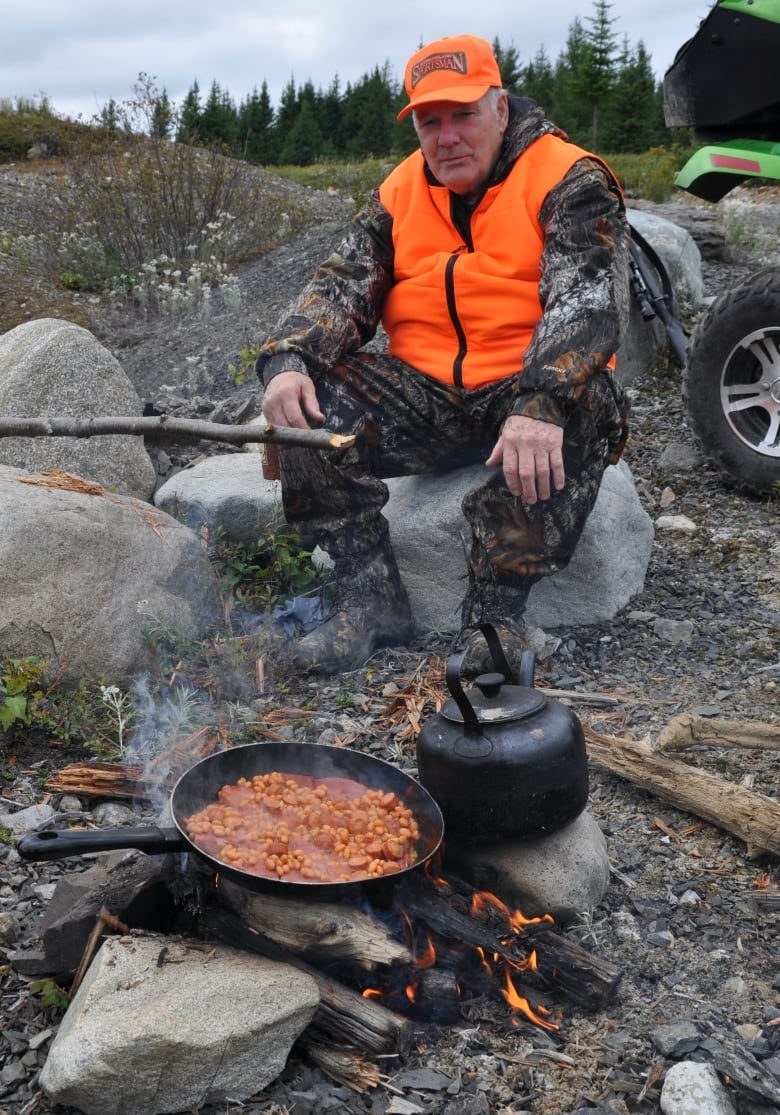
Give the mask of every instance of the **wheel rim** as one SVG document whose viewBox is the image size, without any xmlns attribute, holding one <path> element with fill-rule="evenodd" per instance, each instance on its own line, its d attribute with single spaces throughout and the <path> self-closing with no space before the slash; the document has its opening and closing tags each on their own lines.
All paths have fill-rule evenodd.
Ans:
<svg viewBox="0 0 780 1115">
<path fill-rule="evenodd" d="M 758 330 L 742 338 L 729 355 L 723 366 L 720 388 L 721 405 L 727 421 L 736 436 L 758 454 L 780 459 L 780 327 L 770 327 Z"/>
</svg>

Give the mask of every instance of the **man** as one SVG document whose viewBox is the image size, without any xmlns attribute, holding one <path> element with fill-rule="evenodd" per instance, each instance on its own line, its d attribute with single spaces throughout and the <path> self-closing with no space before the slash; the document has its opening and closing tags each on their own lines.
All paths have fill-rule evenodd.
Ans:
<svg viewBox="0 0 780 1115">
<path fill-rule="evenodd" d="M 522 615 L 533 582 L 567 565 L 596 497 L 604 469 L 619 458 L 627 436 L 628 406 L 608 367 L 628 318 L 627 231 L 620 187 L 605 164 L 574 146 L 532 101 L 507 96 L 490 44 L 469 34 L 443 38 L 416 51 L 405 68 L 405 88 L 410 100 L 398 117 L 412 113 L 420 148 L 397 167 L 359 210 L 338 250 L 326 260 L 260 349 L 257 368 L 265 383 L 263 411 L 270 423 L 295 427 L 319 426 L 357 437 L 353 448 L 337 453 L 280 447 L 282 492 L 286 519 L 309 545 L 319 544 L 335 562 L 335 598 L 325 623 L 298 641 L 293 656 L 298 667 L 325 673 L 356 668 L 379 646 L 406 642 L 414 630 L 409 605 L 388 539 L 385 478 L 485 462 L 485 483 L 465 496 L 462 507 L 473 536 L 462 614 L 462 638 L 469 644 L 463 672 L 472 674 L 491 664 L 477 623 L 492 621 L 510 661 L 516 663 L 525 644 Z M 364 352 L 382 322 L 389 339 L 386 353 Z M 426 545 L 425 524 L 420 523 L 420 546 Z"/>
</svg>

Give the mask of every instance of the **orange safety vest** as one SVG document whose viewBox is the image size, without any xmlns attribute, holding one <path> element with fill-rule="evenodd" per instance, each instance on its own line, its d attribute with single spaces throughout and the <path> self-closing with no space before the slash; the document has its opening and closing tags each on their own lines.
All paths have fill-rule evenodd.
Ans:
<svg viewBox="0 0 780 1115">
<path fill-rule="evenodd" d="M 380 186 L 379 198 L 393 218 L 395 284 L 385 300 L 381 321 L 389 337 L 389 353 L 436 379 L 470 390 L 517 373 L 522 369 L 524 354 L 542 312 L 538 291 L 544 238 L 538 215 L 546 196 L 580 158 L 594 157 L 587 151 L 547 133 L 533 142 L 517 160 L 506 180 L 488 189 L 471 216 L 472 249 L 467 246 L 450 217 L 450 190 L 427 182 L 420 150 L 403 161 Z"/>
</svg>

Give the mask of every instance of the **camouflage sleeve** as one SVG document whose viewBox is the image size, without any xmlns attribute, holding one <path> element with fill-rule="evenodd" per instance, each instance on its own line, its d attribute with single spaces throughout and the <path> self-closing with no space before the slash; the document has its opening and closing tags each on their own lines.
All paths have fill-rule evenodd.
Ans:
<svg viewBox="0 0 780 1115">
<path fill-rule="evenodd" d="M 283 370 L 305 371 L 314 378 L 345 354 L 359 349 L 374 336 L 380 320 L 382 304 L 393 281 L 392 219 L 374 192 L 354 217 L 346 234 L 336 250 L 317 269 L 298 297 L 260 346 L 256 368 L 265 382 Z"/>
<path fill-rule="evenodd" d="M 617 188 L 599 162 L 583 158 L 548 195 L 539 214 L 545 237 L 539 292 L 543 313 L 526 351 L 518 398 L 512 412 L 563 425 L 568 410 L 583 396 L 594 373 L 603 369 L 618 347 L 627 330 L 629 307 L 628 231 L 623 203 Z"/>
</svg>

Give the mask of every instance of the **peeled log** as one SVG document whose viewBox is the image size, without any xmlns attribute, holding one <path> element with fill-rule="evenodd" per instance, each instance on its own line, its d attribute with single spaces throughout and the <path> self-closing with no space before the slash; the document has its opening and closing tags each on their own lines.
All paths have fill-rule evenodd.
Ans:
<svg viewBox="0 0 780 1115">
<path fill-rule="evenodd" d="M 764 749 L 780 749 L 780 725 L 752 721 L 706 718 L 687 713 L 673 717 L 659 735 L 654 750 L 661 752 L 701 745 L 729 748 Z"/>
<path fill-rule="evenodd" d="M 775 800 L 655 752 L 644 742 L 603 735 L 586 726 L 584 730 L 589 758 L 597 765 L 664 799 L 680 809 L 689 812 L 738 837 L 746 843 L 751 856 L 767 853 L 780 857 L 780 806 Z"/>
</svg>

